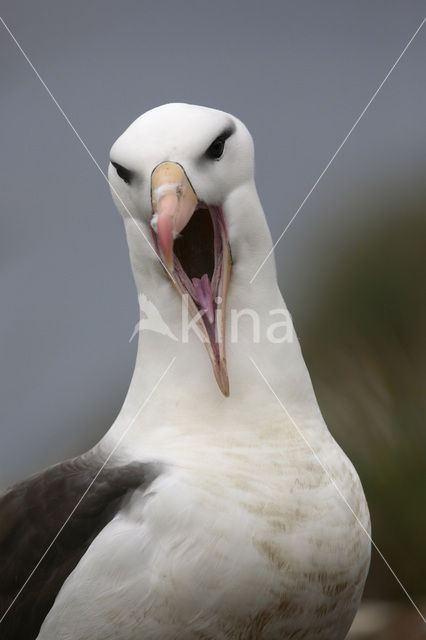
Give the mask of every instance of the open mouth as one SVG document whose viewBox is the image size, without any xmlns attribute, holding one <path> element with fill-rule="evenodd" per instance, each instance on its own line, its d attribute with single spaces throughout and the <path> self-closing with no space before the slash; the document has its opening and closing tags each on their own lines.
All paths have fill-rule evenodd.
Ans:
<svg viewBox="0 0 426 640">
<path fill-rule="evenodd" d="M 194 320 L 193 324 L 197 334 L 207 349 L 218 385 L 224 395 L 229 396 L 229 384 L 226 364 L 225 347 L 225 317 L 226 299 L 230 276 L 231 257 L 222 206 L 209 205 L 198 200 L 190 185 L 194 198 L 190 207 L 182 213 L 179 209 L 179 200 L 184 188 L 182 182 L 171 182 L 168 174 L 157 190 L 160 196 L 153 195 L 153 216 L 151 224 L 154 243 L 158 254 L 168 266 L 168 273 L 174 286 L 178 291 Z M 169 195 L 177 200 L 167 211 L 168 218 L 162 227 L 158 224 L 163 213 L 161 199 L 165 200 Z M 170 226 L 165 237 L 164 226 Z M 180 217 L 185 221 L 179 224 Z M 168 240 L 170 232 L 173 238 Z"/>
</svg>

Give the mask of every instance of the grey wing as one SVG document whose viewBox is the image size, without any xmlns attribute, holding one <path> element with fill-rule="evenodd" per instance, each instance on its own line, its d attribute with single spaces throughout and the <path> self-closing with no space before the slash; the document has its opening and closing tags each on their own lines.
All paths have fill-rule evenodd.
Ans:
<svg viewBox="0 0 426 640">
<path fill-rule="evenodd" d="M 10 488 L 0 496 L 0 637 L 4 640 L 30 640 L 37 637 L 41 625 L 65 580 L 75 567 L 93 540 L 118 511 L 123 500 L 130 492 L 151 482 L 154 474 L 151 465 L 138 462 L 117 466 L 109 464 L 97 475 L 104 461 L 100 455 L 89 453 L 56 465 Z M 20 593 L 18 593 L 92 481 L 93 484 Z"/>
</svg>

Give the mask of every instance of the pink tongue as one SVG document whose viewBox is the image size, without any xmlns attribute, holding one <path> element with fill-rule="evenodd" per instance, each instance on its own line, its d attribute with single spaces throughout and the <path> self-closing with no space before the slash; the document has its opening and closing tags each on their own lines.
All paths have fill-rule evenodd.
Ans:
<svg viewBox="0 0 426 640">
<path fill-rule="evenodd" d="M 214 319 L 213 296 L 208 274 L 204 274 L 201 279 L 195 278 L 191 279 L 195 289 L 196 295 L 200 304 L 203 308 L 206 314 L 208 320 L 212 325 Z"/>
</svg>

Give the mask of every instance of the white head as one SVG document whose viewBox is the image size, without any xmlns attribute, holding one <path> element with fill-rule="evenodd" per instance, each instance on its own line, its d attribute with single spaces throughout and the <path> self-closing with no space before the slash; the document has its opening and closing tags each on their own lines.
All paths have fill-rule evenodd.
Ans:
<svg viewBox="0 0 426 640">
<path fill-rule="evenodd" d="M 226 329 L 225 315 L 228 287 L 232 289 L 236 281 L 248 289 L 251 275 L 271 246 L 270 236 L 254 186 L 254 152 L 252 138 L 244 124 L 229 114 L 209 108 L 185 104 L 167 104 L 143 114 L 113 144 L 110 155 L 109 178 L 113 198 L 125 221 L 132 265 L 138 289 L 143 292 L 151 281 L 157 287 L 167 282 L 170 299 L 176 299 L 176 289 L 187 304 L 192 316 L 198 316 L 197 325 L 210 357 L 218 384 L 225 396 L 229 393 L 224 337 Z M 264 269 L 266 274 L 276 282 L 273 264 Z"/>
<path fill-rule="evenodd" d="M 254 179 L 254 153 L 252 137 L 243 123 L 229 114 L 205 107 L 186 104 L 173 103 L 161 106 L 147 112 L 134 121 L 112 146 L 110 154 L 111 161 L 125 168 L 130 174 L 130 183 L 126 184 L 111 164 L 109 170 L 110 182 L 121 198 L 122 203 L 112 193 L 117 206 L 124 217 L 128 215 L 122 204 L 136 217 L 149 227 L 152 214 L 151 201 L 151 175 L 155 167 L 165 161 L 177 162 L 183 167 L 200 200 L 210 204 L 223 204 L 231 192 Z M 214 141 L 225 134 L 222 146 L 220 142 L 215 146 L 216 156 L 209 157 L 207 153 Z"/>
</svg>

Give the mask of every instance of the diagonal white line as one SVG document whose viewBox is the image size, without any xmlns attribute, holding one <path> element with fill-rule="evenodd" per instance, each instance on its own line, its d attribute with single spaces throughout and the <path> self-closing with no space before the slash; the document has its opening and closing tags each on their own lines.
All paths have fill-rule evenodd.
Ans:
<svg viewBox="0 0 426 640">
<path fill-rule="evenodd" d="M 251 362 L 258 372 L 271 392 L 274 396 L 300 436 L 304 441 L 331 482 L 339 495 L 355 518 L 357 522 L 370 541 L 370 542 L 382 559 L 410 602 L 426 625 L 426 619 L 389 563 L 382 552 L 372 538 L 370 534 L 367 530 L 354 511 L 330 472 L 324 464 L 314 449 L 284 405 L 252 357 L 250 357 Z"/>
<path fill-rule="evenodd" d="M 345 144 L 360 121 L 402 58 L 425 23 L 426 18 L 424 18 L 398 57 L 389 70 L 352 126 L 331 158 L 292 217 L 252 277 L 249 284 L 252 284 L 260 271 L 273 253 L 276 247 L 291 225 L 319 183 Z"/>
<path fill-rule="evenodd" d="M 132 220 L 143 237 L 150 247 L 153 252 L 159 260 L 171 279 L 174 280 L 172 275 L 160 256 L 159 256 L 138 222 L 124 203 L 117 191 L 109 181 L 107 176 L 83 139 L 57 100 L 24 50 L 2 17 L 0 15 L 0 21 L 33 71 L 36 76 L 50 97 L 65 120 L 95 165 L 98 170 L 106 181 L 110 188 Z"/>
<path fill-rule="evenodd" d="M 151 391 L 146 398 L 125 430 L 102 465 L 89 485 L 80 498 L 51 542 L 48 546 L 35 566 L 4 613 L 0 619 L 0 625 L 19 597 L 33 575 L 70 520 L 77 509 L 103 470 L 106 465 L 121 443 L 133 425 L 139 415 L 148 402 L 171 367 L 176 359 L 176 355 L 172 359 L 167 367 L 155 384 Z"/>
</svg>

